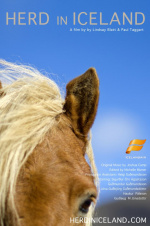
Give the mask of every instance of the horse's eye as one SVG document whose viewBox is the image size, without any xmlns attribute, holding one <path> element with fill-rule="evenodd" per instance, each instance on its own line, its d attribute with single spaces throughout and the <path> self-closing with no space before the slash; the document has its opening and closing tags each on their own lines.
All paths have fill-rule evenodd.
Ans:
<svg viewBox="0 0 150 226">
<path fill-rule="evenodd" d="M 82 205 L 81 205 L 79 209 L 82 213 L 87 214 L 90 206 L 92 202 L 92 200 L 91 199 L 87 199 L 87 201 L 86 199 Z"/>
</svg>

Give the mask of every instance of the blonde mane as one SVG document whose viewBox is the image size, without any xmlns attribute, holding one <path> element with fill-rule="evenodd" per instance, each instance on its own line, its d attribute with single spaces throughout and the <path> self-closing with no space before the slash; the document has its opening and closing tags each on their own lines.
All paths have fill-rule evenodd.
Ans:
<svg viewBox="0 0 150 226">
<path fill-rule="evenodd" d="M 64 102 L 61 97 L 59 89 L 53 81 L 43 75 L 37 70 L 29 66 L 19 65 L 0 60 L 0 80 L 4 86 L 2 90 L 4 94 L 0 100 L 0 207 L 1 225 L 3 226 L 3 221 L 6 209 L 6 200 L 11 210 L 15 211 L 16 216 L 17 215 L 14 200 L 16 181 L 21 168 L 35 148 L 44 138 L 47 132 L 57 123 L 56 118 L 59 115 L 63 113 L 63 106 Z M 95 175 L 97 174 L 94 161 L 92 148 L 89 141 L 87 148 L 87 154 L 91 163 L 91 166 Z"/>
</svg>

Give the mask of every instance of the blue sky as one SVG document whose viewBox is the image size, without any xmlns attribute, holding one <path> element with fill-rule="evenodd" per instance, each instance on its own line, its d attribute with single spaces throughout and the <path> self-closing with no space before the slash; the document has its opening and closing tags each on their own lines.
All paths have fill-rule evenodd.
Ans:
<svg viewBox="0 0 150 226">
<path fill-rule="evenodd" d="M 93 127 L 93 144 L 96 162 L 100 174 L 105 170 L 101 167 L 101 163 L 112 163 L 126 162 L 125 156 L 125 152 L 131 139 L 147 139 L 147 140 L 141 152 L 131 153 L 131 155 L 143 155 L 147 156 L 146 162 L 149 163 L 149 146 L 150 122 L 149 118 L 150 112 L 150 107 L 149 103 L 150 95 L 150 74 L 150 46 L 149 42 L 150 38 L 150 4 L 148 0 L 86 0 L 59 1 L 57 0 L 46 1 L 34 0 L 31 1 L 27 0 L 6 0 L 1 3 L 0 12 L 0 58 L 14 62 L 19 62 L 33 65 L 39 69 L 53 74 L 52 78 L 56 81 L 63 91 L 65 91 L 65 84 L 75 77 L 81 74 L 90 67 L 95 67 L 100 79 L 100 102 L 96 121 Z M 103 12 L 103 20 L 109 22 L 116 11 L 122 24 L 122 13 L 125 12 L 128 16 L 132 12 L 140 12 L 144 13 L 146 19 L 144 24 L 140 26 L 129 25 L 119 26 L 115 23 L 110 26 L 90 26 L 89 24 L 85 26 L 76 25 L 72 26 L 72 13 L 86 12 L 88 16 L 82 17 L 83 20 L 89 19 L 89 12 L 98 12 L 96 21 L 99 22 L 99 12 Z M 37 13 L 37 22 L 38 22 L 38 12 L 48 12 L 50 20 L 48 24 L 44 26 L 36 25 L 14 26 L 11 21 L 7 27 L 6 22 L 6 11 L 11 16 L 16 12 L 25 12 L 25 22 L 28 23 L 28 12 L 33 12 Z M 122 27 L 127 28 L 144 28 L 143 32 L 70 32 L 69 29 L 74 28 L 105 28 L 109 27 L 114 28 Z M 68 16 L 68 25 L 57 26 L 56 21 L 57 16 Z M 112 193 L 106 197 L 104 194 L 101 199 L 102 204 L 112 198 Z M 150 169 L 150 164 L 147 168 Z"/>
</svg>

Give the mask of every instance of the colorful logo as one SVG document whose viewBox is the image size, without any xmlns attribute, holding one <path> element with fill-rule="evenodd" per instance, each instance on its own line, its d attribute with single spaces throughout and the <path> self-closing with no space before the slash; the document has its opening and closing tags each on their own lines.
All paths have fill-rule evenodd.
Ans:
<svg viewBox="0 0 150 226">
<path fill-rule="evenodd" d="M 130 154 L 132 150 L 133 151 L 140 151 L 143 147 L 143 146 L 146 141 L 146 138 L 145 140 L 133 139 L 135 140 L 131 140 L 131 143 L 130 141 L 129 146 L 126 151 L 126 154 Z"/>
</svg>

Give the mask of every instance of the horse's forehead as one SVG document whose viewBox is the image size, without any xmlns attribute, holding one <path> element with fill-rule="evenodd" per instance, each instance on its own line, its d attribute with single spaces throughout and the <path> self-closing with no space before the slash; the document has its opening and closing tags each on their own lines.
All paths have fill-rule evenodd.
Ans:
<svg viewBox="0 0 150 226">
<path fill-rule="evenodd" d="M 72 175 L 78 174 L 86 176 L 86 175 L 90 175 L 91 173 L 90 167 L 86 161 L 84 155 L 86 149 L 86 145 L 85 142 L 78 138 L 74 133 L 71 128 L 71 125 L 68 119 L 62 116 L 62 119 L 58 120 L 58 124 L 57 124 L 50 130 L 45 139 L 40 146 L 41 148 L 39 149 L 47 150 L 44 155 L 40 152 L 37 153 L 41 153 L 41 157 L 44 157 L 48 163 L 50 168 L 51 167 L 55 164 L 56 168 L 55 166 L 56 171 L 56 173 L 59 169 L 63 171 L 67 170 L 67 171 L 72 173 Z"/>
</svg>

